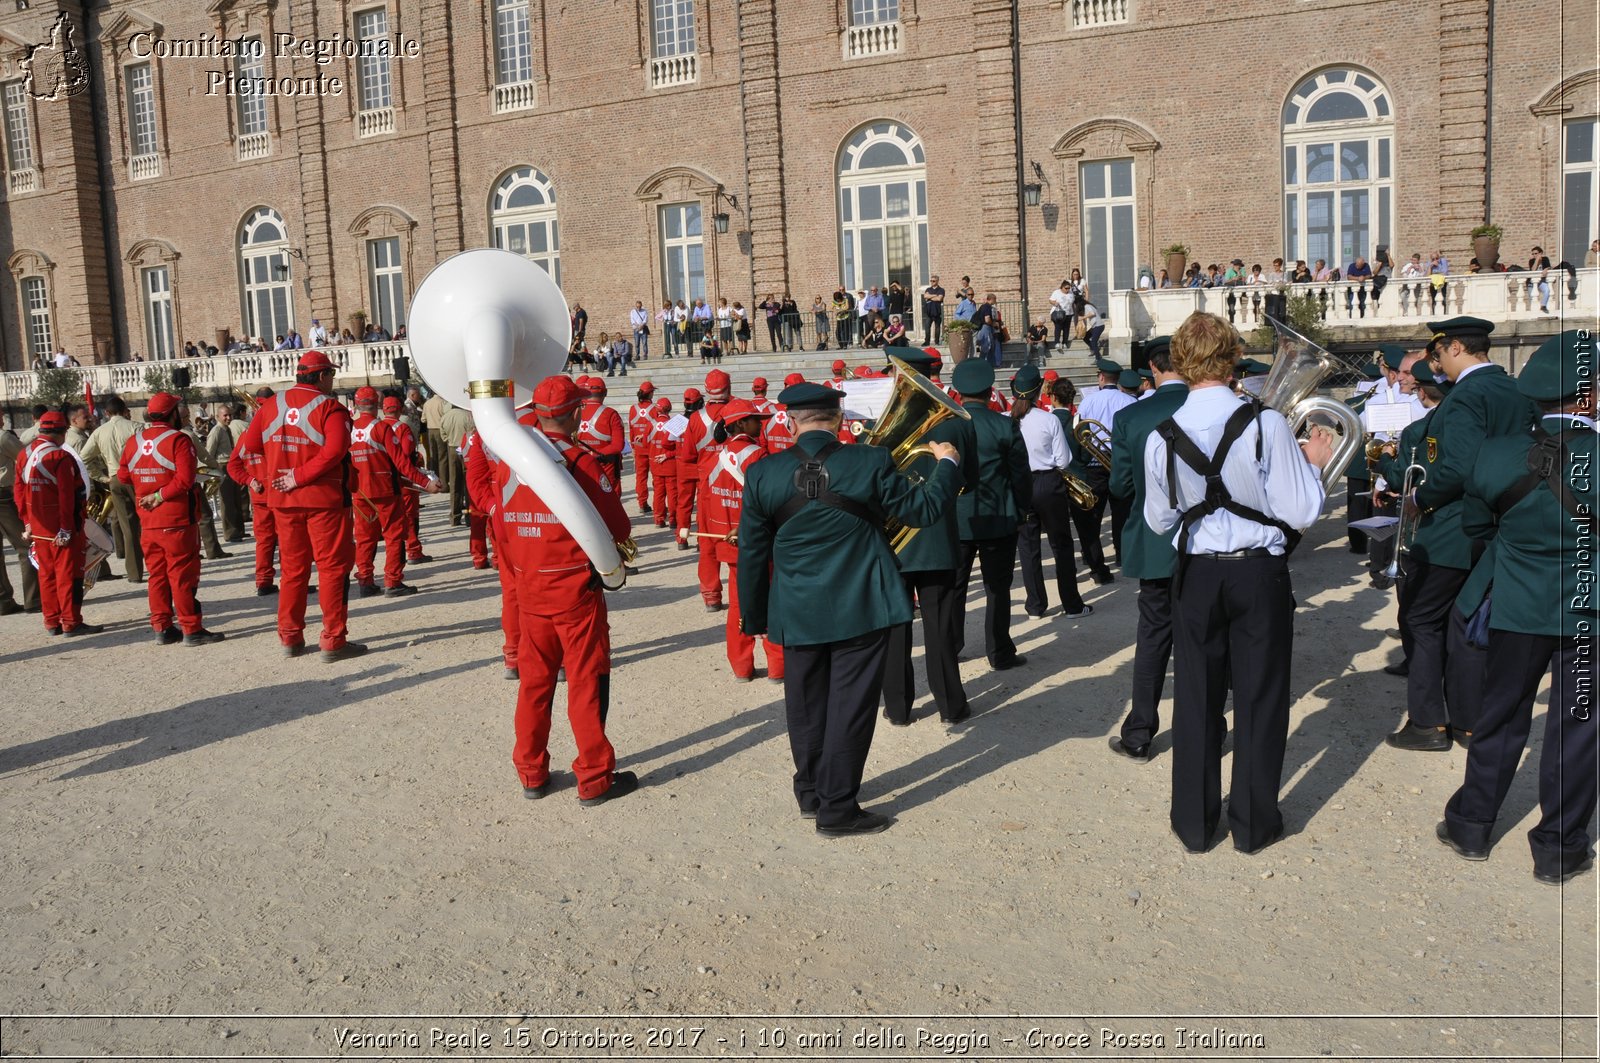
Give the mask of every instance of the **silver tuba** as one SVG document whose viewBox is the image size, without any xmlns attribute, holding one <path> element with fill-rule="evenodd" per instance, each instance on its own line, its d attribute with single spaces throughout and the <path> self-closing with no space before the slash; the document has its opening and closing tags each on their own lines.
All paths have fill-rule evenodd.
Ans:
<svg viewBox="0 0 1600 1063">
<path fill-rule="evenodd" d="M 529 395 L 541 379 L 560 372 L 566 359 L 572 330 L 567 304 L 553 278 L 533 261 L 505 250 L 477 249 L 455 255 L 435 267 L 415 294 L 408 320 L 412 362 L 429 387 L 452 403 L 469 406 L 482 441 L 536 494 L 580 546 L 608 587 L 620 587 L 626 578 L 622 553 L 600 516 L 547 438 L 520 425 L 514 411 L 513 390 Z"/>
<path fill-rule="evenodd" d="M 1304 437 L 1313 425 L 1326 428 L 1337 436 L 1332 458 L 1321 471 L 1321 481 L 1326 494 L 1345 473 L 1345 469 L 1365 442 L 1364 427 L 1358 414 L 1343 402 L 1315 394 L 1322 382 L 1342 368 L 1332 354 L 1274 318 L 1267 317 L 1277 336 L 1276 357 L 1256 397 L 1263 403 L 1284 415 L 1297 437 Z"/>
</svg>

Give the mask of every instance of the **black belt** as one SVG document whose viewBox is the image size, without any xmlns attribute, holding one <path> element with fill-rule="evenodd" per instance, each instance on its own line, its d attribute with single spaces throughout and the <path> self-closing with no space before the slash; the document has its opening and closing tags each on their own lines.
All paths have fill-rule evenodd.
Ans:
<svg viewBox="0 0 1600 1063">
<path fill-rule="evenodd" d="M 1203 558 L 1228 561 L 1278 556 L 1273 554 L 1271 550 L 1264 548 L 1251 548 L 1230 552 L 1207 552 L 1190 555 L 1195 558 Z"/>
</svg>

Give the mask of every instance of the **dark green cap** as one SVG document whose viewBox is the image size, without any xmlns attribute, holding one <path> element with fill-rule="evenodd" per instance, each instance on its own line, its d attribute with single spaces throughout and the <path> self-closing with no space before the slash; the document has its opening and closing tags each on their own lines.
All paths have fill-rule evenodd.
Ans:
<svg viewBox="0 0 1600 1063">
<path fill-rule="evenodd" d="M 1398 344 L 1390 343 L 1379 344 L 1375 351 L 1375 356 L 1380 359 L 1385 366 L 1392 370 L 1399 371 L 1408 349 Z"/>
<path fill-rule="evenodd" d="M 1552 402 L 1571 398 L 1595 387 L 1595 357 L 1593 336 L 1585 330 L 1571 329 L 1549 339 L 1534 352 L 1517 377 L 1518 388 L 1522 395 L 1539 402 Z"/>
<path fill-rule="evenodd" d="M 1171 336 L 1155 336 L 1144 340 L 1144 354 L 1148 358 L 1159 352 L 1170 349 Z"/>
<path fill-rule="evenodd" d="M 1143 380 L 1149 380 L 1153 382 L 1154 374 L 1152 370 L 1147 368 L 1137 370 L 1137 376 Z"/>
<path fill-rule="evenodd" d="M 1359 371 L 1364 378 L 1370 380 L 1378 380 L 1382 375 L 1382 371 L 1380 367 L 1376 362 L 1362 364 L 1359 368 Z"/>
<path fill-rule="evenodd" d="M 1449 338 L 1460 336 L 1486 336 L 1493 332 L 1495 327 L 1493 322 L 1480 318 L 1468 316 L 1458 316 L 1453 318 L 1427 323 L 1425 327 L 1433 336 Z"/>
<path fill-rule="evenodd" d="M 1027 397 L 1038 393 L 1043 383 L 1041 374 L 1037 367 L 1030 365 L 1025 365 L 1018 370 L 1011 380 L 1011 389 L 1015 395 Z"/>
<path fill-rule="evenodd" d="M 938 371 L 942 363 L 942 359 L 935 354 L 923 349 L 907 347 L 898 349 L 891 355 L 926 376 Z"/>
<path fill-rule="evenodd" d="M 806 382 L 787 387 L 778 395 L 778 401 L 789 410 L 826 409 L 837 409 L 843 398 L 843 392 L 821 384 Z"/>
<path fill-rule="evenodd" d="M 1096 359 L 1096 367 L 1099 372 L 1111 374 L 1116 374 L 1122 372 L 1122 366 L 1116 361 L 1104 357 Z"/>
<path fill-rule="evenodd" d="M 957 392 L 965 396 L 983 396 L 992 389 L 995 379 L 994 367 L 986 360 L 981 358 L 968 358 L 956 366 L 952 375 L 952 383 Z"/>
<path fill-rule="evenodd" d="M 1129 370 L 1124 370 L 1119 374 L 1118 381 L 1118 386 L 1123 389 L 1132 390 L 1137 390 L 1140 385 L 1140 375 L 1137 371 Z"/>
<path fill-rule="evenodd" d="M 1252 358 L 1246 358 L 1235 364 L 1235 374 L 1240 377 L 1262 375 L 1270 372 L 1271 366 Z"/>
</svg>

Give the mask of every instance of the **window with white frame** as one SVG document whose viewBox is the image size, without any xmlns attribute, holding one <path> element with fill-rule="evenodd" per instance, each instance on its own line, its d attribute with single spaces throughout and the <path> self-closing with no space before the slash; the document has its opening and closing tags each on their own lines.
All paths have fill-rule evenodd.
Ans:
<svg viewBox="0 0 1600 1063">
<path fill-rule="evenodd" d="M 32 137 L 30 105 L 24 80 L 12 80 L 4 83 L 3 88 L 5 162 L 9 173 L 15 175 L 21 172 L 33 170 L 35 164 Z"/>
<path fill-rule="evenodd" d="M 1079 167 L 1084 271 L 1089 293 L 1104 306 L 1104 296 L 1111 291 L 1132 289 L 1136 281 L 1136 205 L 1133 159 L 1086 162 Z"/>
<path fill-rule="evenodd" d="M 659 226 L 662 258 L 663 296 L 674 301 L 681 299 L 690 304 L 696 299 L 703 299 L 706 295 L 702 208 L 699 203 L 677 203 L 659 207 Z"/>
<path fill-rule="evenodd" d="M 1298 86 L 1283 109 L 1284 161 L 1284 225 L 1288 262 L 1303 258 L 1309 265 L 1322 258 L 1330 268 L 1346 269 L 1357 255 L 1371 259 L 1378 244 L 1393 247 L 1394 116 L 1388 92 L 1374 77 L 1356 69 L 1331 69 L 1309 77 Z"/>
<path fill-rule="evenodd" d="M 895 22 L 900 18 L 900 0 L 851 0 L 850 16 L 852 26 L 862 26 Z"/>
<path fill-rule="evenodd" d="M 237 99 L 239 133 L 241 137 L 266 134 L 268 126 L 268 108 L 265 94 L 254 91 L 241 92 Z M 235 60 L 237 80 L 242 84 L 258 85 L 265 77 L 265 49 L 259 37 L 247 40 Z"/>
<path fill-rule="evenodd" d="M 406 296 L 401 253 L 401 243 L 399 237 L 386 237 L 367 241 L 369 282 L 374 323 L 380 325 L 392 335 L 405 325 Z"/>
<path fill-rule="evenodd" d="M 652 0 L 652 55 L 658 58 L 686 55 L 696 53 L 696 40 L 694 18 L 694 0 Z"/>
<path fill-rule="evenodd" d="M 129 147 L 136 177 L 151 176 L 151 163 L 142 160 L 154 160 L 158 153 L 158 138 L 155 93 L 151 63 L 145 62 L 128 66 L 125 70 Z"/>
<path fill-rule="evenodd" d="M 36 276 L 21 278 L 21 291 L 25 320 L 25 330 L 29 353 L 32 358 L 47 358 L 54 352 L 54 347 L 48 289 L 45 278 Z"/>
<path fill-rule="evenodd" d="M 494 33 L 496 57 L 496 85 L 509 85 L 530 82 L 533 78 L 531 31 L 530 0 L 494 0 Z"/>
<path fill-rule="evenodd" d="M 846 287 L 855 290 L 897 282 L 907 289 L 919 288 L 929 275 L 929 257 L 925 155 L 920 138 L 909 128 L 894 122 L 879 122 L 857 131 L 840 153 L 838 168 L 841 274 Z"/>
<path fill-rule="evenodd" d="M 1600 237 L 1600 210 L 1595 203 L 1600 191 L 1600 118 L 1589 117 L 1567 121 L 1563 127 L 1563 155 L 1561 198 L 1562 206 L 1561 259 L 1576 265 L 1584 265 L 1591 243 Z"/>
<path fill-rule="evenodd" d="M 163 265 L 142 269 L 141 274 L 141 289 L 143 293 L 148 345 L 153 359 L 169 359 L 175 357 L 175 334 L 173 298 L 169 268 Z"/>
<path fill-rule="evenodd" d="M 393 102 L 390 56 L 379 46 L 388 37 L 388 18 L 386 8 L 379 7 L 357 12 L 355 16 L 355 30 L 360 52 L 357 59 L 358 104 L 361 111 L 377 111 L 392 108 Z"/>
<path fill-rule="evenodd" d="M 281 215 L 271 208 L 261 207 L 248 215 L 239 229 L 239 246 L 244 324 L 251 337 L 260 338 L 270 347 L 293 326 L 292 268 L 286 225 Z"/>
<path fill-rule="evenodd" d="M 561 280 L 556 195 L 551 180 L 539 170 L 525 166 L 507 173 L 496 185 L 492 199 L 491 218 L 494 246 L 527 257 L 550 273 L 559 286 Z"/>
</svg>

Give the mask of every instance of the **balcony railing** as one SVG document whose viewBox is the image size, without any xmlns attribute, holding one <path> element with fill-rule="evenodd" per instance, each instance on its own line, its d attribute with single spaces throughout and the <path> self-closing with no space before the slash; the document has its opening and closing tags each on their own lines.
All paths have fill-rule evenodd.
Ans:
<svg viewBox="0 0 1600 1063">
<path fill-rule="evenodd" d="M 357 126 L 358 137 L 364 138 L 392 133 L 395 127 L 395 109 L 391 106 L 358 111 Z"/>
<path fill-rule="evenodd" d="M 494 91 L 494 112 L 499 113 L 524 110 L 535 108 L 537 102 L 536 83 L 530 80 L 521 82 L 497 85 Z"/>
<path fill-rule="evenodd" d="M 1094 28 L 1106 25 L 1128 23 L 1129 0 L 1072 0 L 1071 5 L 1072 28 Z"/>
<path fill-rule="evenodd" d="M 650 88 L 655 89 L 691 84 L 697 82 L 698 64 L 696 52 L 691 54 L 652 58 L 650 66 Z"/>
<path fill-rule="evenodd" d="M 161 157 L 159 153 L 152 153 L 134 156 L 130 159 L 130 178 L 136 181 L 158 177 L 161 172 Z"/>
<path fill-rule="evenodd" d="M 899 21 L 891 21 L 870 24 L 850 26 L 846 31 L 844 37 L 843 55 L 846 60 L 898 53 L 902 43 L 902 28 Z"/>
<path fill-rule="evenodd" d="M 1585 317 L 1592 321 L 1600 305 L 1600 269 L 1577 269 L 1575 273 L 1552 269 L 1548 276 L 1550 294 L 1542 310 L 1537 274 L 1524 272 L 1451 275 L 1443 278 L 1395 279 L 1376 289 L 1370 281 L 1226 287 L 1113 292 L 1109 298 L 1108 338 L 1170 334 L 1195 310 L 1223 316 L 1243 332 L 1260 326 L 1281 300 L 1309 294 L 1325 324 L 1337 330 L 1390 326 L 1419 326 L 1428 321 L 1465 314 L 1500 322 L 1546 320 L 1556 332 L 1562 318 Z"/>
<path fill-rule="evenodd" d="M 248 161 L 269 156 L 272 150 L 271 137 L 269 132 L 242 134 L 237 141 L 237 157 L 239 161 Z"/>
<path fill-rule="evenodd" d="M 40 187 L 39 172 L 36 168 L 30 168 L 15 170 L 8 175 L 8 190 L 11 195 L 16 195 L 34 192 Z"/>
</svg>

